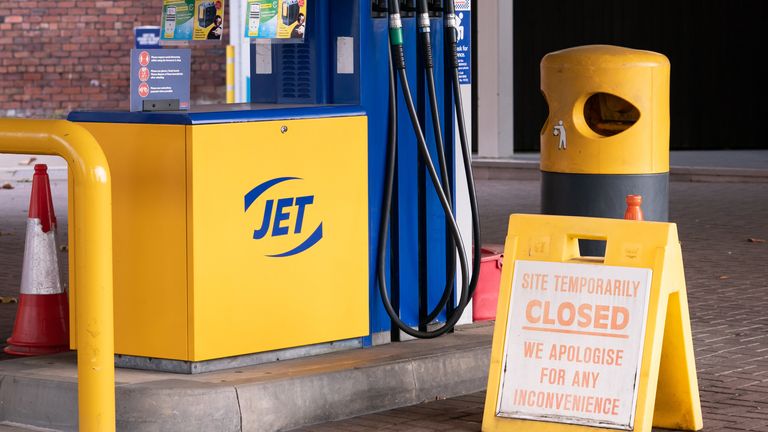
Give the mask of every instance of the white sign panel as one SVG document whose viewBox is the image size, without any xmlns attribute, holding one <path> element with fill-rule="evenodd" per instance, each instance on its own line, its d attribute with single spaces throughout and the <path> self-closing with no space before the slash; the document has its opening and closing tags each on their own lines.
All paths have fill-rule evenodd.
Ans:
<svg viewBox="0 0 768 432">
<path fill-rule="evenodd" d="M 629 430 L 633 429 L 635 409 L 652 271 L 647 269 L 585 264 L 573 264 L 529 261 L 517 261 L 515 265 L 499 395 L 496 416 Z"/>
</svg>

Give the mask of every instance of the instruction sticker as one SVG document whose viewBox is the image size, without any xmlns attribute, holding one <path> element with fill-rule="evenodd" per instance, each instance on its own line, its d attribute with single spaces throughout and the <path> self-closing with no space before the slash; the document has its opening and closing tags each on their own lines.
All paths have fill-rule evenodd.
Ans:
<svg viewBox="0 0 768 432">
<path fill-rule="evenodd" d="M 471 84 L 472 80 L 471 73 L 471 36 L 472 32 L 471 25 L 471 2 L 468 0 L 456 0 L 455 5 L 456 15 L 455 20 L 457 35 L 457 53 L 459 77 L 459 83 L 462 85 L 467 84 Z"/>
<path fill-rule="evenodd" d="M 257 39 L 274 39 L 288 41 L 304 41 L 307 19 L 307 0 L 246 0 L 245 29 L 245 37 Z"/>
<path fill-rule="evenodd" d="M 629 430 L 633 428 L 652 271 L 648 269 L 599 265 L 525 261 L 516 261 L 512 286 L 512 297 L 509 309 L 499 394 L 496 415 L 502 417 L 555 422 Z"/>
<path fill-rule="evenodd" d="M 163 0 L 163 5 L 161 29 L 161 39 L 168 42 L 179 41 L 221 40 L 224 26 L 224 9 L 223 0 Z"/>
<path fill-rule="evenodd" d="M 191 49 L 167 49 L 146 49 L 142 50 L 136 49 L 131 49 L 130 106 L 130 111 L 142 111 L 145 101 L 178 101 L 179 110 L 188 110 L 190 106 L 190 73 Z"/>
</svg>

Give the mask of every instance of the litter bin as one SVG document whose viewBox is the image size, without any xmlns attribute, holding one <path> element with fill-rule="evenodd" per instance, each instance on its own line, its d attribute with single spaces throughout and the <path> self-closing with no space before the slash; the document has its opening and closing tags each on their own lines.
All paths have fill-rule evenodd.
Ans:
<svg viewBox="0 0 768 432">
<path fill-rule="evenodd" d="M 549 114 L 541 133 L 541 209 L 544 214 L 616 218 L 622 218 L 626 207 L 626 195 L 642 195 L 645 220 L 668 221 L 669 145 L 669 89 L 670 63 L 664 55 L 653 52 L 606 45 L 590 45 L 567 49 L 547 54 L 541 61 L 541 88 L 549 108 Z M 594 242 L 580 242 L 581 254 L 585 256 L 603 256 L 605 245 Z"/>
</svg>

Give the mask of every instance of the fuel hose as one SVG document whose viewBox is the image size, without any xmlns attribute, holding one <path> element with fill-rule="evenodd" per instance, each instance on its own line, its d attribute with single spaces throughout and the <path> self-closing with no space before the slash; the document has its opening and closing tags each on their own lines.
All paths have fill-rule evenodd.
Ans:
<svg viewBox="0 0 768 432">
<path fill-rule="evenodd" d="M 439 175 L 430 154 L 407 79 L 403 41 L 403 35 L 398 0 L 389 0 L 389 37 L 390 41 L 389 64 L 390 69 L 389 88 L 390 99 L 388 147 L 387 152 L 383 202 L 377 253 L 377 277 L 379 290 L 385 310 L 395 326 L 405 333 L 417 338 L 434 338 L 452 330 L 467 306 L 477 283 L 480 261 L 480 234 L 476 195 L 472 177 L 470 155 L 467 144 L 458 77 L 455 25 L 452 0 L 446 1 L 445 21 L 448 40 L 447 54 L 450 66 L 453 70 L 452 77 L 465 175 L 467 179 L 475 245 L 473 252 L 472 275 L 470 279 L 466 250 L 452 207 L 444 144 L 439 121 L 430 37 L 429 18 L 426 0 L 420 0 L 418 4 L 420 41 L 423 53 L 440 171 Z M 445 215 L 448 247 L 456 250 L 461 274 L 459 302 L 456 308 L 447 314 L 445 323 L 432 330 L 414 329 L 402 320 L 392 304 L 388 293 L 386 277 L 387 240 L 389 227 L 397 150 L 397 101 L 396 77 L 399 79 L 408 113 L 417 142 L 418 149 Z M 436 306 L 427 316 L 424 325 L 431 323 L 446 306 L 452 296 L 456 270 L 455 260 L 451 258 L 448 262 L 448 274 L 454 276 L 448 278 L 441 298 Z"/>
</svg>

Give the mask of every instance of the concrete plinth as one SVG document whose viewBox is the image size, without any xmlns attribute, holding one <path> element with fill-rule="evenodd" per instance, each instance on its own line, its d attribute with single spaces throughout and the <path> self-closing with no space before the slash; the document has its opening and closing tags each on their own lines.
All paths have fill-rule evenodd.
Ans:
<svg viewBox="0 0 768 432">
<path fill-rule="evenodd" d="M 117 427 L 119 431 L 254 431 L 265 432 L 291 429 L 305 425 L 334 420 L 475 392 L 485 389 L 493 328 L 490 324 L 465 326 L 452 334 L 431 340 L 418 340 L 226 370 L 192 375 L 124 369 L 116 369 Z M 77 431 L 77 371 L 75 353 L 0 362 L 0 421 L 62 431 Z"/>
</svg>

